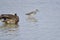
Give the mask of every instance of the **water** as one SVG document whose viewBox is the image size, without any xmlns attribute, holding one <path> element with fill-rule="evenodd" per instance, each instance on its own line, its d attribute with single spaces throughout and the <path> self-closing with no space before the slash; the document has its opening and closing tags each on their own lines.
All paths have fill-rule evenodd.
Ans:
<svg viewBox="0 0 60 40">
<path fill-rule="evenodd" d="M 18 24 L 19 25 L 6 25 L 1 22 L 0 23 L 0 40 L 60 40 L 60 0 L 0 0 L 0 14 L 6 13 L 6 14 L 10 13 L 15 14 L 13 13 L 17 13 L 17 14 L 20 18 L 20 20 Z M 35 10 L 36 9 L 40 10 L 39 11 L 36 15 L 30 18 L 27 16 L 25 14 L 31 11 Z"/>
</svg>

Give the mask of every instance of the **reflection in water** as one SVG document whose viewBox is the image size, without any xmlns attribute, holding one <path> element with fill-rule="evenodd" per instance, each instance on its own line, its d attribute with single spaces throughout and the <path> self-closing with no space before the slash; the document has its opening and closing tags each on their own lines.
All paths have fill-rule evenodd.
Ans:
<svg viewBox="0 0 60 40">
<path fill-rule="evenodd" d="M 10 24 L 2 24 L 4 25 L 0 26 L 0 40 L 15 40 L 13 39 L 19 36 L 19 32 L 18 25 Z"/>
<path fill-rule="evenodd" d="M 18 25 L 12 24 L 2 24 L 4 25 L 0 26 L 0 36 L 3 35 L 4 37 L 4 33 L 6 35 L 11 35 L 16 34 L 18 29 Z"/>
<path fill-rule="evenodd" d="M 38 22 L 38 20 L 36 18 L 29 15 L 27 18 L 27 21 L 32 22 Z"/>
</svg>

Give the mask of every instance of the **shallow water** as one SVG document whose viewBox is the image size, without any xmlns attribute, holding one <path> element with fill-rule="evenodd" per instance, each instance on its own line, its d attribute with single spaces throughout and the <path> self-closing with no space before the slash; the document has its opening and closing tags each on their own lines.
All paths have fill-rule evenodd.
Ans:
<svg viewBox="0 0 60 40">
<path fill-rule="evenodd" d="M 18 17 L 19 15 L 20 20 L 18 24 L 19 25 L 15 25 L 11 24 L 13 25 L 7 24 L 9 25 L 3 24 L 4 23 L 0 22 L 0 40 L 60 40 L 60 0 L 0 0 L 0 14 L 4 14 L 5 12 L 5 14 L 12 13 L 12 14 L 17 13 Z M 40 12 L 36 12 L 38 13 L 32 17 L 30 15 L 30 17 L 26 15 L 25 14 L 31 11 L 35 10 L 36 9 L 40 10 L 38 11 Z"/>
</svg>

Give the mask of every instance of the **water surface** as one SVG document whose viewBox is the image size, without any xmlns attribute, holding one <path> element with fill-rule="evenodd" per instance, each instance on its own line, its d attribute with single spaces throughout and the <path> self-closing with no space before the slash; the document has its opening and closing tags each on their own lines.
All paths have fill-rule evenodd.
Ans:
<svg viewBox="0 0 60 40">
<path fill-rule="evenodd" d="M 20 20 L 18 24 L 19 25 L 6 25 L 1 22 L 0 23 L 0 40 L 60 40 L 60 0 L 0 0 L 0 14 L 6 14 L 11 13 L 12 14 L 17 13 L 18 17 L 19 15 Z M 40 11 L 38 12 L 37 13 L 34 17 L 30 18 L 28 16 L 24 15 L 28 12 L 35 10 L 36 9 L 38 9 Z"/>
</svg>

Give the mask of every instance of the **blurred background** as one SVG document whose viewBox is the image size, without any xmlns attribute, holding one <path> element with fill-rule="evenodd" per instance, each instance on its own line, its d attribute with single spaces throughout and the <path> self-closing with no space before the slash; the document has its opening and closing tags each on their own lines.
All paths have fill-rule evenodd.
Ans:
<svg viewBox="0 0 60 40">
<path fill-rule="evenodd" d="M 3 24 L 0 20 L 0 40 L 60 40 L 60 0 L 0 0 L 0 14 L 12 14 L 17 13 L 17 15 L 18 15 L 20 19 L 18 25 L 12 25 L 14 24 L 10 25 Z M 36 9 L 38 9 L 40 11 L 38 12 L 34 15 L 32 16 L 34 17 L 30 16 L 25 15 L 25 14 L 35 10 Z"/>
</svg>

